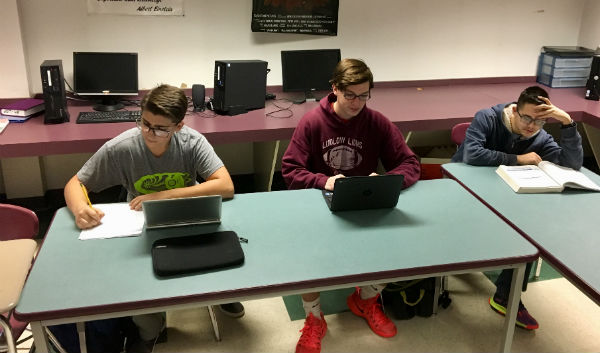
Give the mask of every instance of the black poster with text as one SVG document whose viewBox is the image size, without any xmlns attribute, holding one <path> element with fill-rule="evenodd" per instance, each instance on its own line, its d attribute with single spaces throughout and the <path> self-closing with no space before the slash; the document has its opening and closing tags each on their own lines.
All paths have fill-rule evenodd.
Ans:
<svg viewBox="0 0 600 353">
<path fill-rule="evenodd" d="M 253 0 L 253 6 L 251 28 L 253 32 L 290 33 L 320 35 L 328 35 L 333 36 L 337 35 L 338 14 L 339 0 Z"/>
</svg>

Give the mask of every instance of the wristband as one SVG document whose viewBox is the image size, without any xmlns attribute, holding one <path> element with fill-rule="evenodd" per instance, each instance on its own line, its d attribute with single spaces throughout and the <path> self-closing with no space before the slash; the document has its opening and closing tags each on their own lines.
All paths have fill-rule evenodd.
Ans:
<svg viewBox="0 0 600 353">
<path fill-rule="evenodd" d="M 561 125 L 561 129 L 564 129 L 568 128 L 577 126 L 576 125 L 576 123 L 573 119 L 570 124 L 565 125 Z"/>
</svg>

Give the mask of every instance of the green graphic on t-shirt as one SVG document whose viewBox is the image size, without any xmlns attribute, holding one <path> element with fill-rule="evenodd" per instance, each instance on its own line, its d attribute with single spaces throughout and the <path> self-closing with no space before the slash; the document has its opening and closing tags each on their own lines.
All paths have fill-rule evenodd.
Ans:
<svg viewBox="0 0 600 353">
<path fill-rule="evenodd" d="M 192 179 L 188 173 L 173 172 L 175 173 L 158 173 L 144 176 L 137 180 L 134 184 L 135 189 L 141 194 L 148 194 L 160 191 L 184 187 L 190 184 Z"/>
</svg>

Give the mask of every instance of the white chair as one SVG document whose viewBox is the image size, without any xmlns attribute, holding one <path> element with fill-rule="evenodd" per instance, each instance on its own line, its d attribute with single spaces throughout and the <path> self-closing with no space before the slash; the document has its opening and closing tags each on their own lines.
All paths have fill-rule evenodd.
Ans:
<svg viewBox="0 0 600 353">
<path fill-rule="evenodd" d="M 0 204 L 0 223 L 3 227 L 0 231 L 0 278 L 2 278 L 2 286 L 0 286 L 0 326 L 5 344 L 0 344 L 0 351 L 16 352 L 16 341 L 28 325 L 13 318 L 12 313 L 19 300 L 24 283 L 32 263 L 37 245 L 33 238 L 38 232 L 38 219 L 34 212 L 22 207 L 6 204 Z"/>
</svg>

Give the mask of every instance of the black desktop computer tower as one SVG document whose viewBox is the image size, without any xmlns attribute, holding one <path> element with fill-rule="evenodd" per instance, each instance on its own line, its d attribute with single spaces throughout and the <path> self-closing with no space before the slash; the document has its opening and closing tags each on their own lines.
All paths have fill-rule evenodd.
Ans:
<svg viewBox="0 0 600 353">
<path fill-rule="evenodd" d="M 600 56 L 597 55 L 593 57 L 589 78 L 586 84 L 586 89 L 585 98 L 591 100 L 596 100 L 596 101 L 600 100 Z"/>
<path fill-rule="evenodd" d="M 221 60 L 215 62 L 213 108 L 217 113 L 225 115 L 236 115 L 253 109 L 264 108 L 265 104 L 267 68 L 268 62 L 259 60 Z"/>
<path fill-rule="evenodd" d="M 40 67 L 44 104 L 45 102 L 45 109 L 44 124 L 55 124 L 67 122 L 69 121 L 69 114 L 67 108 L 66 93 L 65 88 L 64 77 L 61 60 L 45 60 Z"/>
</svg>

